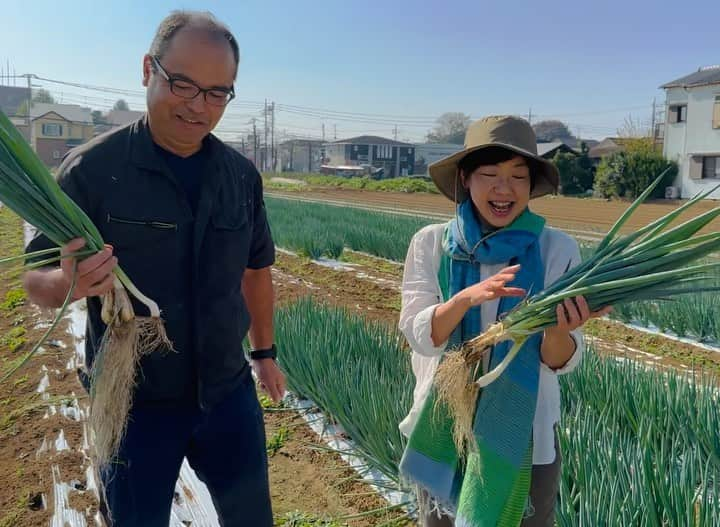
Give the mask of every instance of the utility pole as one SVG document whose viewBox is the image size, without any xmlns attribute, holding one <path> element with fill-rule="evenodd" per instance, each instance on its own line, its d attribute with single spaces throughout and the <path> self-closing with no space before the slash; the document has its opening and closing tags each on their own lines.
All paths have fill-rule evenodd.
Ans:
<svg viewBox="0 0 720 527">
<path fill-rule="evenodd" d="M 531 125 L 532 123 L 532 109 L 530 106 L 528 114 L 528 121 Z"/>
<path fill-rule="evenodd" d="M 253 126 L 253 160 L 257 168 L 258 163 L 257 156 L 257 134 L 256 123 L 257 119 L 252 117 L 251 121 Z"/>
<path fill-rule="evenodd" d="M 271 104 L 271 171 L 275 172 L 276 168 L 276 161 L 275 142 L 274 138 L 275 124 L 275 104 L 273 101 Z"/>
<path fill-rule="evenodd" d="M 654 142 L 656 138 L 655 126 L 656 120 L 656 99 L 654 96 L 653 100 L 652 107 L 651 132 L 651 136 L 653 139 L 653 147 L 655 147 Z"/>
<path fill-rule="evenodd" d="M 322 140 L 324 143 L 325 139 L 325 125 L 323 122 L 322 127 Z"/>
<path fill-rule="evenodd" d="M 268 122 L 267 124 L 268 110 L 267 99 L 265 99 L 264 108 L 264 153 L 262 167 L 263 167 L 263 171 L 267 171 L 267 161 L 268 129 Z"/>
<path fill-rule="evenodd" d="M 337 140 L 337 126 L 335 123 L 334 128 L 334 140 Z"/>
<path fill-rule="evenodd" d="M 36 148 L 33 144 L 33 130 L 31 118 L 32 89 L 32 74 L 26 74 L 25 76 L 27 80 L 27 89 L 28 87 L 27 95 L 26 108 L 27 116 L 26 118 L 28 134 L 27 138 L 31 145 L 31 147 Z"/>
<path fill-rule="evenodd" d="M 397 141 L 398 132 L 397 125 L 395 125 L 394 128 L 393 132 L 394 140 Z"/>
</svg>

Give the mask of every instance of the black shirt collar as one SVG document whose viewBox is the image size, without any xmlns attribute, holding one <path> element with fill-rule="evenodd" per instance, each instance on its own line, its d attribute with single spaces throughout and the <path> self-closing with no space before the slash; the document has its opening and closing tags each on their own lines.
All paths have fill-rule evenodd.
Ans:
<svg viewBox="0 0 720 527">
<path fill-rule="evenodd" d="M 156 150 L 154 141 L 153 141 L 148 123 L 147 114 L 131 125 L 131 130 L 129 144 L 129 158 L 133 164 L 142 168 L 157 171 L 163 171 L 165 166 L 164 161 Z M 206 137 L 204 147 L 209 160 L 216 158 L 221 154 L 223 146 L 222 142 L 211 133 Z"/>
</svg>

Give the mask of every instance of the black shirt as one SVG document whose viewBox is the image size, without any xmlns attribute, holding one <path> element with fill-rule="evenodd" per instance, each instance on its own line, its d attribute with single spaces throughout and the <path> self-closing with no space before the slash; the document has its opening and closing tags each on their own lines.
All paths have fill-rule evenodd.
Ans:
<svg viewBox="0 0 720 527">
<path fill-rule="evenodd" d="M 98 228 L 105 242 L 112 244 L 120 265 L 140 291 L 157 302 L 175 351 L 157 350 L 141 358 L 135 396 L 135 403 L 196 403 L 206 409 L 221 400 L 250 375 L 241 344 L 251 322 L 240 288 L 246 267 L 257 269 L 269 266 L 274 262 L 274 247 L 267 222 L 259 173 L 250 161 L 211 135 L 205 139 L 205 162 L 201 173 L 196 214 L 192 209 L 180 184 L 154 146 L 145 117 L 135 123 L 100 137 L 71 151 L 59 169 L 59 185 L 83 209 Z M 100 316 L 100 298 L 88 298 L 88 319 L 86 345 L 86 364 L 91 368 L 105 328 Z M 53 243 L 41 234 L 29 243 L 27 251 L 52 247 Z M 145 307 L 132 299 L 137 315 L 148 315 Z"/>
<path fill-rule="evenodd" d="M 171 172 L 183 189 L 193 211 L 194 215 L 197 210 L 197 205 L 199 200 L 203 173 L 207 159 L 207 147 L 203 146 L 198 152 L 187 157 L 181 157 L 161 147 L 155 143 L 155 149 L 168 166 Z"/>
</svg>

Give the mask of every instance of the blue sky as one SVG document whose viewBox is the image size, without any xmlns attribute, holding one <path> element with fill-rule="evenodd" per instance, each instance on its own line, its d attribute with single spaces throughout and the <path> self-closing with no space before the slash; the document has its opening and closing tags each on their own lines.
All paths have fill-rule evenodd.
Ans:
<svg viewBox="0 0 720 527">
<path fill-rule="evenodd" d="M 133 109 L 144 109 L 139 66 L 159 21 L 173 8 L 208 9 L 231 27 L 240 43 L 242 58 L 236 89 L 238 94 L 220 127 L 226 138 L 248 130 L 251 117 L 260 117 L 264 99 L 277 102 L 276 126 L 279 135 L 321 136 L 323 122 L 329 139 L 337 126 L 338 138 L 367 133 L 391 137 L 396 124 L 399 139 L 421 140 L 439 114 L 459 110 L 475 117 L 495 113 L 527 114 L 531 107 L 534 119 L 560 117 L 584 137 L 599 138 L 613 134 L 627 116 L 646 122 L 650 119 L 653 96 L 661 106 L 664 96 L 657 86 L 707 65 L 720 63 L 717 29 L 720 18 L 720 1 L 686 1 L 671 10 L 657 2 L 637 1 L 584 3 L 576 1 L 539 2 L 530 0 L 497 2 L 448 0 L 422 4 L 405 0 L 351 2 L 333 1 L 232 1 L 176 2 L 137 0 L 99 2 L 35 0 L 31 3 L 3 1 L 0 62 L 18 73 L 32 73 L 45 78 L 132 91 L 125 97 Z M 116 94 L 38 81 L 64 102 L 79 103 L 103 110 L 112 105 Z"/>
</svg>

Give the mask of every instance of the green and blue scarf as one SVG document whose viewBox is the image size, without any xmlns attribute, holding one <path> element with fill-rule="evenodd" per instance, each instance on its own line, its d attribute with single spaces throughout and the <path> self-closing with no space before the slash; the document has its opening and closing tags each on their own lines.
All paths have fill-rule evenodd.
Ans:
<svg viewBox="0 0 720 527">
<path fill-rule="evenodd" d="M 458 455 L 452 435 L 452 421 L 447 408 L 435 411 L 436 393 L 432 390 L 426 401 L 410 438 L 400 466 L 402 476 L 425 490 L 438 506 L 454 514 L 456 527 L 517 527 L 521 523 L 529 494 L 532 459 L 532 430 L 536 406 L 539 377 L 541 334 L 528 339 L 502 376 L 482 390 L 478 398 L 473 429 L 479 449 L 468 453 L 463 462 Z M 460 291 L 481 281 L 480 266 L 496 264 L 521 265 L 512 286 L 524 288 L 530 294 L 544 288 L 544 269 L 539 246 L 539 238 L 546 220 L 526 209 L 510 226 L 484 234 L 473 209 L 472 201 L 468 199 L 458 206 L 458 216 L 446 226 L 439 276 L 441 285 L 446 300 Z M 463 343 L 480 334 L 485 326 L 494 321 L 481 321 L 481 310 L 479 306 L 470 309 L 449 338 L 448 349 L 459 348 Z M 491 369 L 501 362 L 513 345 L 509 340 L 493 346 L 490 361 Z M 510 311 L 521 299 L 514 297 L 502 297 L 499 304 L 499 317 Z"/>
</svg>

